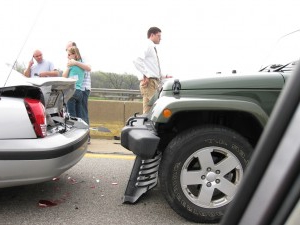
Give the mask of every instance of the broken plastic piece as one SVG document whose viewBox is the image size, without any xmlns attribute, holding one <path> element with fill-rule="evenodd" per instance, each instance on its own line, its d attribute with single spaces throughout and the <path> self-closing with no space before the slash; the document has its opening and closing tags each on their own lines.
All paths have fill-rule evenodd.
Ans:
<svg viewBox="0 0 300 225">
<path fill-rule="evenodd" d="M 48 207 L 56 206 L 57 204 L 57 203 L 47 200 L 40 200 L 39 203 L 39 207 L 45 208 Z"/>
</svg>

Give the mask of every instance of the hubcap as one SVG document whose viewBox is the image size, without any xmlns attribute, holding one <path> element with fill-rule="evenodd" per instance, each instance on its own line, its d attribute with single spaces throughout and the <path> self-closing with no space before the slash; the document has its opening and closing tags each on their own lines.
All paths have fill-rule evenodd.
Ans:
<svg viewBox="0 0 300 225">
<path fill-rule="evenodd" d="M 211 182 L 215 181 L 216 177 L 217 177 L 216 173 L 212 172 L 209 172 L 206 177 L 207 181 Z"/>
</svg>

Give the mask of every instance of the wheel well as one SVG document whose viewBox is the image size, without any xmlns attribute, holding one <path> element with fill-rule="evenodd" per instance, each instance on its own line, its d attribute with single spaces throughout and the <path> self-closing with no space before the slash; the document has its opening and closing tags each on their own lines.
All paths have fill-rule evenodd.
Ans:
<svg viewBox="0 0 300 225">
<path fill-rule="evenodd" d="M 254 116 L 248 113 L 239 111 L 186 111 L 175 114 L 167 124 L 158 124 L 157 131 L 162 140 L 161 144 L 165 145 L 175 136 L 179 133 L 183 131 L 192 127 L 209 124 L 220 125 L 230 128 L 234 130 L 245 138 L 249 141 L 253 148 L 255 147 L 261 134 L 263 130 L 263 127 Z M 164 148 L 163 146 L 160 147 Z"/>
</svg>

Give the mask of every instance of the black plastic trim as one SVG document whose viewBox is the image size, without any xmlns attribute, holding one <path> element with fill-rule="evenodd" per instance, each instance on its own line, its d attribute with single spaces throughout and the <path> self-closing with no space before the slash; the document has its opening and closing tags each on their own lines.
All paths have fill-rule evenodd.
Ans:
<svg viewBox="0 0 300 225">
<path fill-rule="evenodd" d="M 153 157 L 156 153 L 160 138 L 154 134 L 154 132 L 148 129 L 145 125 L 140 125 L 142 126 L 128 126 L 124 127 L 121 133 L 121 145 L 125 148 L 131 151 L 136 155 L 141 157 L 143 159 L 148 159 Z"/>
</svg>

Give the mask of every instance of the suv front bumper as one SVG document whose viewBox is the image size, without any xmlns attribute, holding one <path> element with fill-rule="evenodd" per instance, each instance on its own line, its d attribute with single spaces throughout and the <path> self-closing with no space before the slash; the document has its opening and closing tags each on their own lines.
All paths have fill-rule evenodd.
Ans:
<svg viewBox="0 0 300 225">
<path fill-rule="evenodd" d="M 149 124 L 147 125 L 147 117 L 135 117 L 137 116 L 129 118 L 126 125 L 122 130 L 121 135 L 121 145 L 125 148 L 132 152 L 143 159 L 151 159 L 156 155 L 157 149 L 160 139 L 156 134 L 151 128 Z"/>
<path fill-rule="evenodd" d="M 151 125 L 146 117 L 139 117 L 136 116 L 129 118 L 126 125 L 123 129 L 121 133 L 121 145 L 125 148 L 133 152 L 137 156 L 135 160 L 127 186 L 124 194 L 123 203 L 134 203 L 144 194 L 157 185 L 158 179 L 158 172 L 159 166 L 161 159 L 161 153 L 158 154 L 157 150 L 160 139 L 153 130 Z"/>
</svg>

